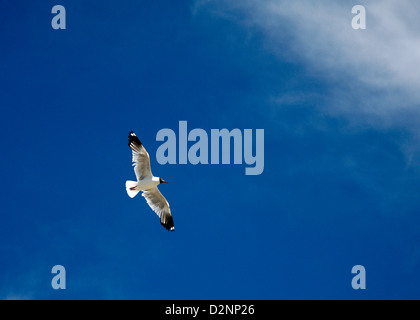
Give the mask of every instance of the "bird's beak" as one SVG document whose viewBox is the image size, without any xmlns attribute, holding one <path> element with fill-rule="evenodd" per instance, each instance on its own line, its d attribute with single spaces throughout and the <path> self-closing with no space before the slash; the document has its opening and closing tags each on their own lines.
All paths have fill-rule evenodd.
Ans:
<svg viewBox="0 0 420 320">
<path fill-rule="evenodd" d="M 162 179 L 162 183 L 168 183 L 168 182 Z"/>
</svg>

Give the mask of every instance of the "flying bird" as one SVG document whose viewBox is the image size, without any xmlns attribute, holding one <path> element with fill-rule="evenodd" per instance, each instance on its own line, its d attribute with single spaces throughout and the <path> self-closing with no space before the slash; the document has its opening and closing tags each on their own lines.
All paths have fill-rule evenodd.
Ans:
<svg viewBox="0 0 420 320">
<path fill-rule="evenodd" d="M 134 132 L 130 131 L 128 138 L 128 145 L 132 151 L 132 160 L 137 181 L 126 181 L 126 189 L 129 197 L 133 198 L 137 195 L 139 191 L 142 191 L 142 195 L 146 200 L 151 209 L 159 216 L 161 224 L 169 231 L 174 231 L 175 228 L 169 204 L 163 195 L 162 195 L 157 186 L 162 183 L 168 183 L 160 177 L 154 177 L 151 171 L 150 162 L 150 158 L 148 153 L 139 139 Z"/>
</svg>

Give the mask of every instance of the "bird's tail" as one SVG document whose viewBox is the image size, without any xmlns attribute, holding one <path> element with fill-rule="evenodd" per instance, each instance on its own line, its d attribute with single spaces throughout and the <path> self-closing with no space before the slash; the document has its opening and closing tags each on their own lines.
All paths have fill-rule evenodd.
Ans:
<svg viewBox="0 0 420 320">
<path fill-rule="evenodd" d="M 130 198 L 134 198 L 138 193 L 140 191 L 136 190 L 130 190 L 130 188 L 132 188 L 136 186 L 137 184 L 137 182 L 131 181 L 126 181 L 126 189 L 127 193 Z"/>
</svg>

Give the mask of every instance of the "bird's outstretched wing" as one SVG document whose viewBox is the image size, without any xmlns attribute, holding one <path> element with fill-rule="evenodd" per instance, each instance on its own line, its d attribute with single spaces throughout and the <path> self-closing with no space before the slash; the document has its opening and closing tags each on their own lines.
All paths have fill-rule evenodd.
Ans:
<svg viewBox="0 0 420 320">
<path fill-rule="evenodd" d="M 155 213 L 159 216 L 161 224 L 169 231 L 174 231 L 174 224 L 170 209 L 169 204 L 165 198 L 161 193 L 157 187 L 153 188 L 145 191 L 144 190 L 142 195 L 146 200 L 149 205 Z"/>
<path fill-rule="evenodd" d="M 134 170 L 138 181 L 142 180 L 146 177 L 153 176 L 151 171 L 150 164 L 150 158 L 148 153 L 137 136 L 136 136 L 134 132 L 130 131 L 129 134 L 128 146 L 132 149 L 132 156 L 133 166 L 135 166 Z"/>
</svg>

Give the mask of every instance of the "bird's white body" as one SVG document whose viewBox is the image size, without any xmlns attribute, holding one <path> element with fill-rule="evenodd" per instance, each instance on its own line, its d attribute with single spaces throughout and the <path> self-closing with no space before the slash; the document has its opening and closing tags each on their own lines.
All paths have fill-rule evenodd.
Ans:
<svg viewBox="0 0 420 320">
<path fill-rule="evenodd" d="M 138 191 L 143 191 L 151 189 L 155 187 L 160 184 L 160 179 L 159 177 L 155 177 L 151 176 L 153 177 L 146 177 L 143 179 L 139 181 L 137 181 L 135 190 Z"/>
</svg>

